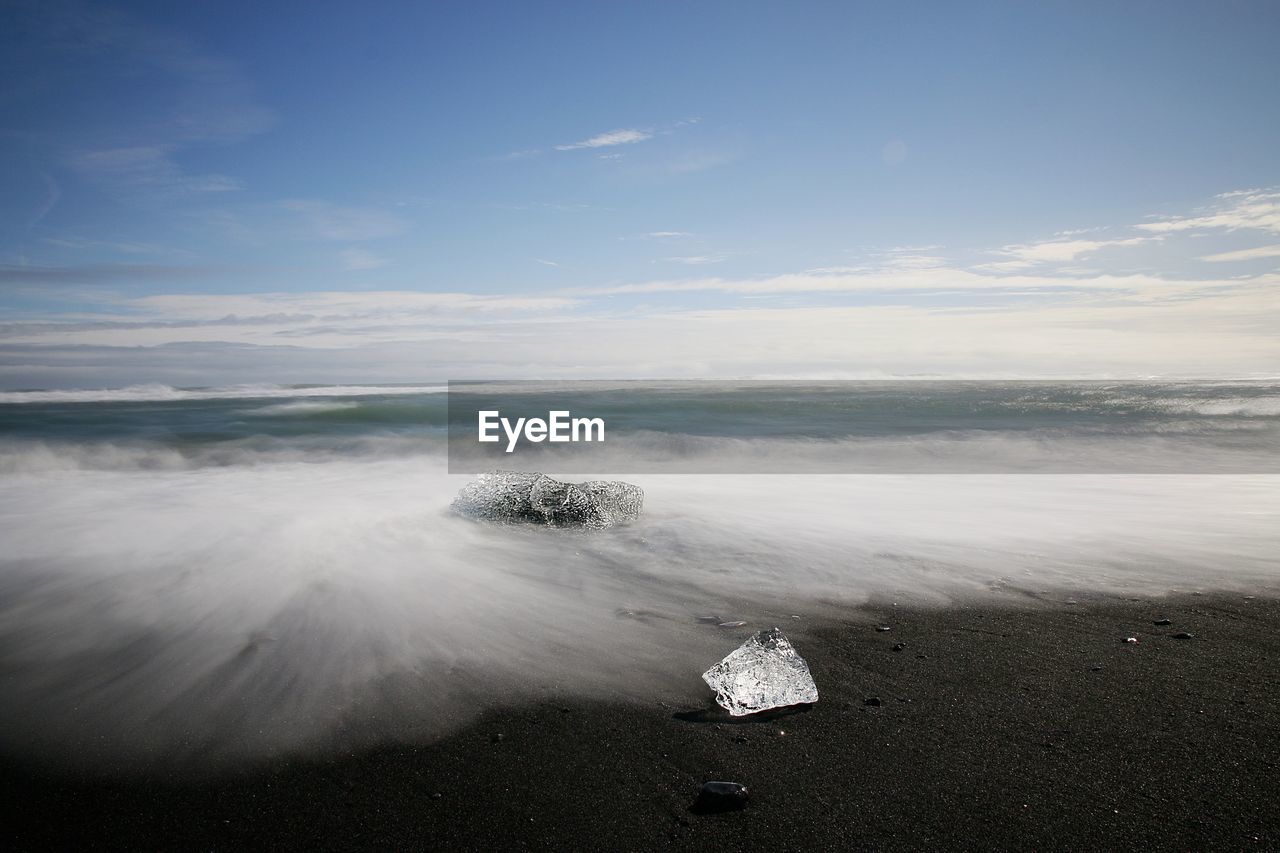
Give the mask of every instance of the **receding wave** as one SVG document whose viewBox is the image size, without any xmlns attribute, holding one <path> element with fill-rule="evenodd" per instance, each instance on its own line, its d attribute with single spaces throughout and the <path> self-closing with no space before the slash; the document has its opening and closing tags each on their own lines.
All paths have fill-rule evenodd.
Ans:
<svg viewBox="0 0 1280 853">
<path fill-rule="evenodd" d="M 0 391 L 0 404 L 28 403 L 161 402 L 165 401 L 276 398 L 376 396 L 386 395 L 444 393 L 448 388 L 442 385 L 420 386 L 376 386 L 354 385 L 293 386 L 283 385 L 243 385 L 208 388 L 178 388 L 161 384 L 145 384 L 112 389 Z"/>
<path fill-rule="evenodd" d="M 120 769 L 132 761 L 206 766 L 300 750 L 347 749 L 356 741 L 443 730 L 499 700 L 562 694 L 682 703 L 702 700 L 696 675 L 733 640 L 692 618 L 708 612 L 760 626 L 879 596 L 915 602 L 1086 588 L 1154 593 L 1198 587 L 1255 589 L 1274 580 L 1280 498 L 1276 477 L 772 476 L 643 476 L 630 478 L 647 491 L 640 523 L 600 533 L 483 526 L 448 514 L 448 502 L 467 478 L 445 475 L 441 456 L 390 459 L 353 458 L 149 471 L 74 470 L 0 479 L 0 654 L 6 681 L 0 696 L 0 750 Z"/>
</svg>

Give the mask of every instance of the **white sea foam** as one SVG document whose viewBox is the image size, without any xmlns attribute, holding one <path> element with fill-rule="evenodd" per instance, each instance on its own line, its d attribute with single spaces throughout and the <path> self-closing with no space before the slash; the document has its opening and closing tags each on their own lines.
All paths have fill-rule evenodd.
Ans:
<svg viewBox="0 0 1280 853">
<path fill-rule="evenodd" d="M 268 384 L 231 386 L 208 388 L 180 388 L 159 384 L 146 384 L 113 389 L 91 389 L 24 391 L 0 391 L 0 404 L 130 402 L 232 399 L 331 397 L 443 393 L 447 391 L 447 386 L 440 385 L 422 386 L 371 386 L 346 385 L 295 387 Z"/>
<path fill-rule="evenodd" d="M 1280 476 L 649 476 L 629 478 L 647 490 L 641 522 L 599 534 L 485 526 L 450 515 L 445 507 L 468 478 L 447 476 L 438 454 L 144 470 L 39 469 L 0 479 L 0 654 L 7 678 L 0 696 L 0 747 L 116 762 L 127 756 L 173 761 L 256 757 L 313 746 L 363 727 L 373 737 L 438 730 L 473 714 L 496 696 L 568 693 L 690 703 L 703 701 L 695 676 L 728 650 L 722 631 L 697 625 L 693 616 L 708 613 L 766 628 L 778 601 L 787 613 L 819 613 L 830 602 L 858 603 L 875 594 L 939 604 L 960 596 L 1081 588 L 1152 593 L 1191 588 L 1251 588 L 1275 582 L 1280 530 Z"/>
<path fill-rule="evenodd" d="M 1280 396 L 1261 396 L 1248 398 L 1211 399 L 1192 401 L 1188 404 L 1189 409 L 1201 415 L 1259 417 L 1273 417 L 1280 416 Z"/>
<path fill-rule="evenodd" d="M 359 407 L 360 403 L 354 402 L 332 401 L 302 401 L 289 403 L 274 404 L 242 411 L 243 416 L 259 417 L 301 416 L 354 409 Z"/>
</svg>

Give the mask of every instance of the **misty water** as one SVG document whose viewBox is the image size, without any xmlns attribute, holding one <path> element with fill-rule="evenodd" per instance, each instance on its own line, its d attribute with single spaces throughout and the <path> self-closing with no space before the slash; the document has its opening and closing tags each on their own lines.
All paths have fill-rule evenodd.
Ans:
<svg viewBox="0 0 1280 853">
<path fill-rule="evenodd" d="M 1275 471 L 1280 387 L 1187 386 L 1097 387 L 1054 392 L 1076 452 L 1121 459 L 1173 434 L 1232 460 L 1229 474 L 1171 467 L 1159 475 L 1097 465 L 1078 474 L 884 472 L 873 474 L 688 474 L 598 470 L 644 488 L 645 512 L 637 523 L 600 532 L 483 525 L 449 513 L 449 504 L 471 477 L 447 473 L 444 396 L 437 387 L 172 389 L 0 394 L 0 749 L 100 768 L 171 764 L 203 768 L 301 750 L 322 751 L 446 732 L 495 702 L 564 695 L 693 703 L 706 699 L 698 675 L 753 632 L 792 615 L 815 620 L 874 598 L 933 607 L 970 598 L 1063 600 L 1079 590 L 1151 595 L 1190 590 L 1260 590 L 1280 582 L 1280 476 L 1246 471 L 1241 459 Z M 771 429 L 767 409 L 741 397 L 735 402 L 763 427 L 692 431 L 669 406 L 658 437 L 703 464 L 760 456 L 761 449 L 831 455 L 920 442 L 982 441 L 985 453 L 1019 446 L 1054 417 L 1042 406 L 1004 412 L 978 434 L 884 427 L 859 436 L 824 413 L 825 434 L 793 446 Z M 696 621 L 706 613 L 748 622 L 735 633 Z M 1139 412 L 1143 430 L 1108 430 L 1123 412 Z M 619 467 L 628 448 L 625 430 L 616 437 Z M 930 393 L 914 385 L 892 398 Z"/>
</svg>

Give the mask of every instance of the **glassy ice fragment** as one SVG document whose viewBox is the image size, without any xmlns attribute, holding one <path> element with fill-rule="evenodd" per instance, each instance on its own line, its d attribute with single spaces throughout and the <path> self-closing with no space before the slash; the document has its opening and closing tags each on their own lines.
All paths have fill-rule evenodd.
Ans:
<svg viewBox="0 0 1280 853">
<path fill-rule="evenodd" d="M 818 701 L 818 692 L 807 665 L 778 628 L 758 632 L 702 675 L 703 679 L 716 693 L 716 701 L 734 716 L 741 716 L 781 707 Z"/>
<path fill-rule="evenodd" d="M 463 488 L 451 506 L 455 512 L 478 520 L 505 523 L 529 523 L 560 527 L 580 527 L 602 529 L 637 520 L 643 504 L 643 491 L 635 485 L 616 481 L 594 481 L 578 484 L 560 482 L 539 473 L 491 472 L 483 475 Z"/>
</svg>

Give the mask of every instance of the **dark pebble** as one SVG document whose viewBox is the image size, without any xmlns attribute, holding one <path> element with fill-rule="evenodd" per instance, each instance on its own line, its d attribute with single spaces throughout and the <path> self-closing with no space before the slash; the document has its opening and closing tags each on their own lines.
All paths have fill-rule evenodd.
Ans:
<svg viewBox="0 0 1280 853">
<path fill-rule="evenodd" d="M 498 743 L 503 741 L 505 737 L 502 733 L 499 733 L 492 735 L 490 739 L 492 743 Z"/>
<path fill-rule="evenodd" d="M 1157 626 L 1168 626 L 1172 624 L 1170 619 L 1164 618 L 1166 619 L 1162 619 L 1154 621 L 1153 624 Z"/>
<path fill-rule="evenodd" d="M 1094 672 L 1098 672 L 1102 670 L 1102 666 L 1093 666 L 1090 671 Z"/>
<path fill-rule="evenodd" d="M 906 648 L 906 644 L 901 642 L 895 644 L 891 649 L 896 652 L 901 652 Z"/>
<path fill-rule="evenodd" d="M 886 632 L 890 631 L 890 626 L 877 626 L 876 629 L 877 632 Z"/>
<path fill-rule="evenodd" d="M 716 781 L 708 781 L 701 786 L 692 810 L 699 813 L 721 812 L 742 809 L 747 805 L 749 798 L 749 792 L 746 786 L 736 782 Z"/>
<path fill-rule="evenodd" d="M 869 697 L 864 700 L 864 705 L 877 707 L 881 705 L 881 699 L 878 697 Z"/>
<path fill-rule="evenodd" d="M 1175 639 L 1185 640 L 1192 639 L 1193 635 L 1190 633 L 1185 632 L 1181 632 L 1173 635 Z"/>
</svg>

